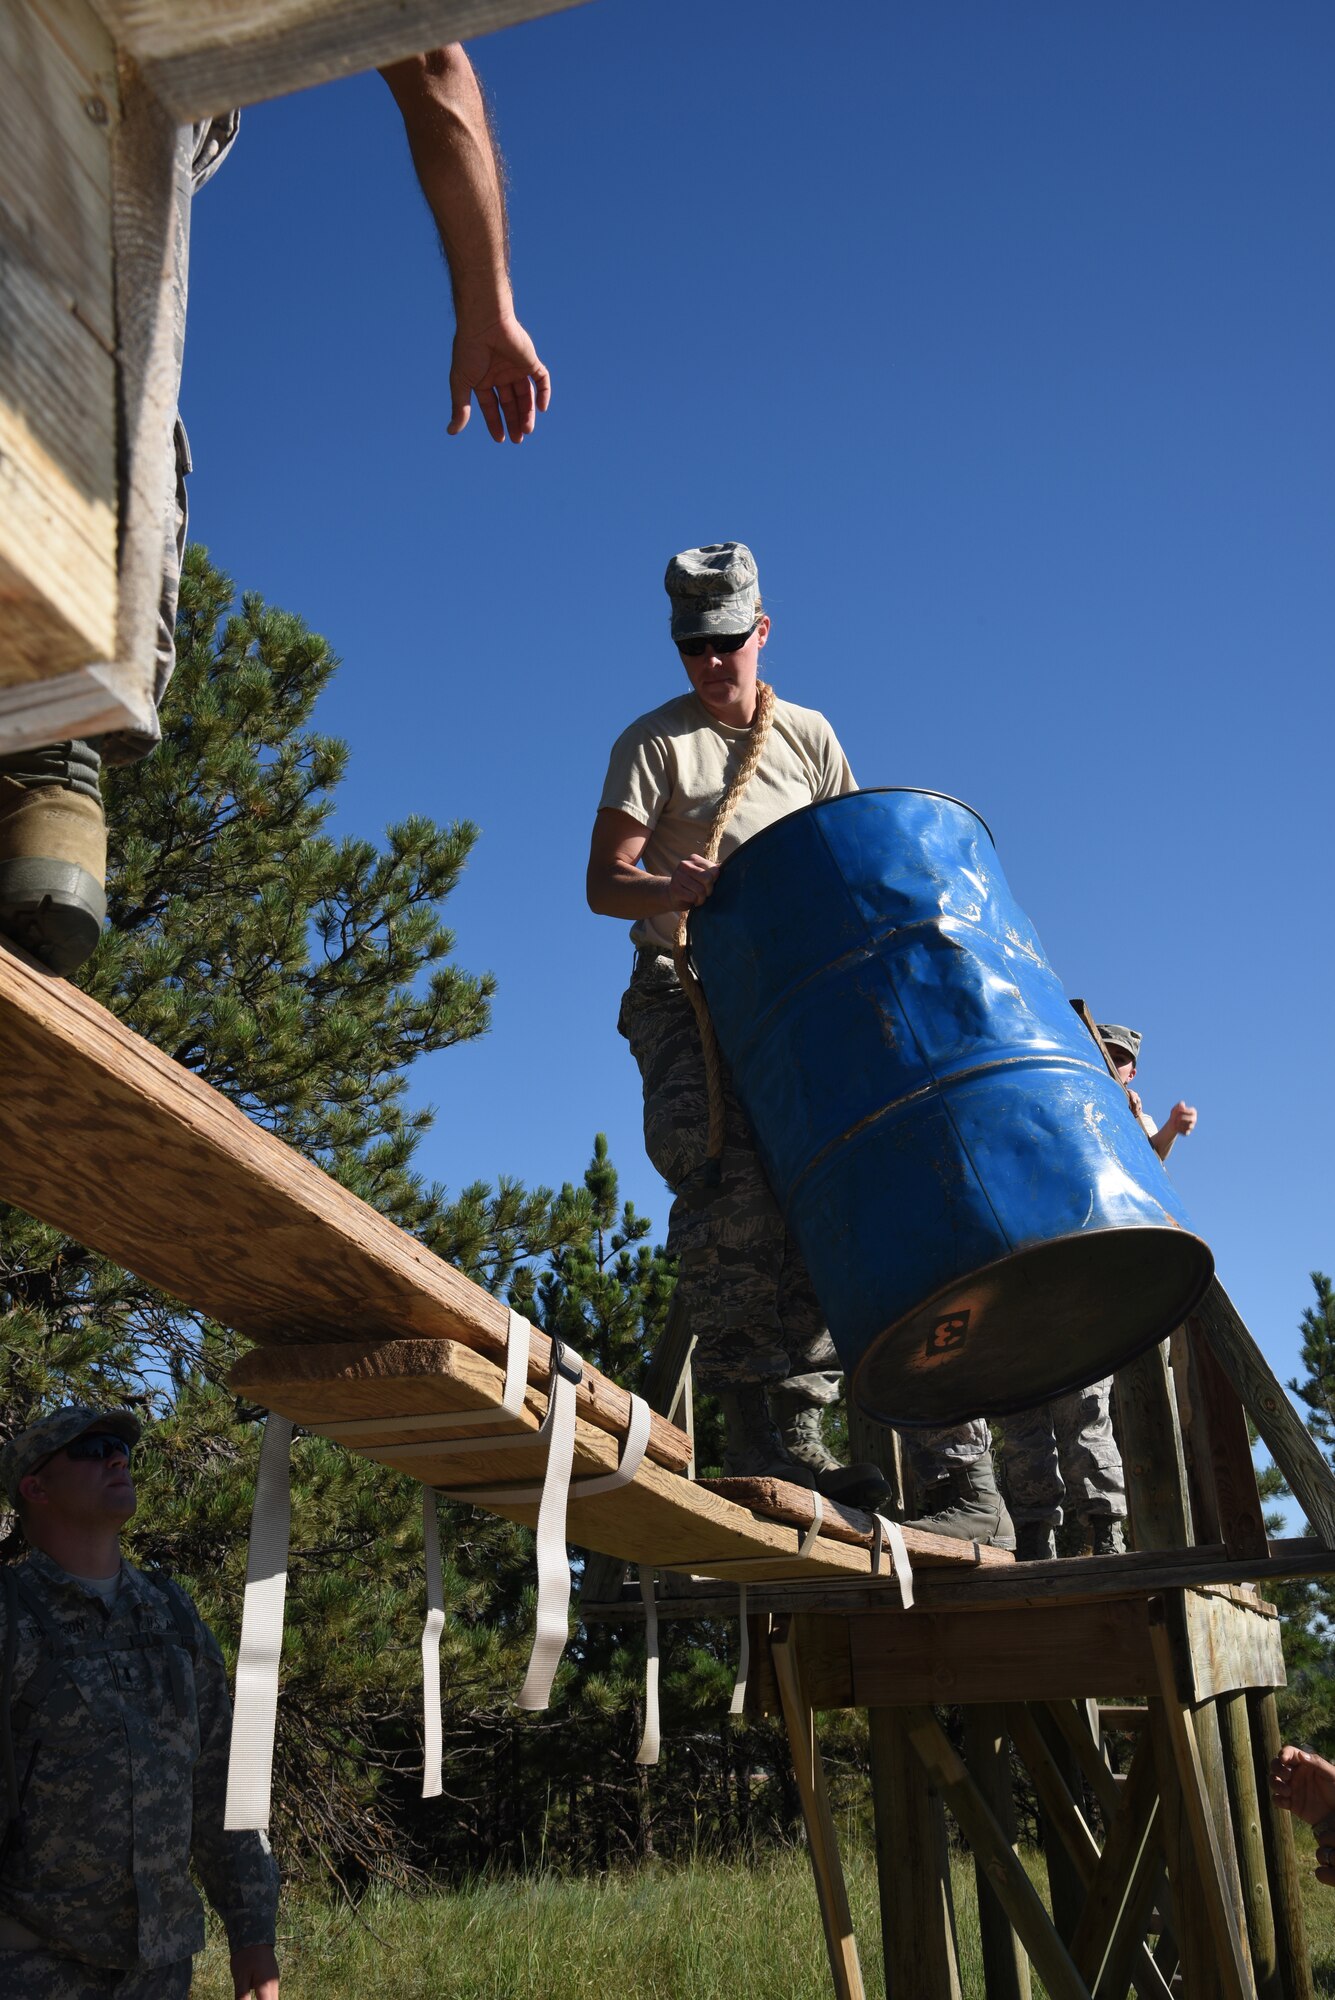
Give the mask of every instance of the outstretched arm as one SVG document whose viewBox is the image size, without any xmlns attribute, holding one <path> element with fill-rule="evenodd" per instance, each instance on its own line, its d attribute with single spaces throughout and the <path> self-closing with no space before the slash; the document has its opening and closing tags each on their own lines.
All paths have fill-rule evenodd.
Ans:
<svg viewBox="0 0 1335 2000">
<path fill-rule="evenodd" d="M 474 392 L 493 440 L 519 442 L 534 429 L 535 414 L 548 408 L 551 382 L 524 327 L 515 318 L 508 269 L 508 239 L 502 175 L 480 87 L 465 51 L 458 44 L 393 63 L 381 71 L 401 111 L 417 176 L 435 220 L 449 268 L 456 313 L 456 330 L 450 370 L 451 436 L 466 427 Z"/>
<path fill-rule="evenodd" d="M 1166 1159 L 1177 1137 L 1186 1135 L 1193 1131 L 1198 1121 L 1197 1109 L 1180 1100 L 1175 1104 L 1162 1125 L 1151 1138 L 1151 1143 L 1161 1160 Z"/>
</svg>

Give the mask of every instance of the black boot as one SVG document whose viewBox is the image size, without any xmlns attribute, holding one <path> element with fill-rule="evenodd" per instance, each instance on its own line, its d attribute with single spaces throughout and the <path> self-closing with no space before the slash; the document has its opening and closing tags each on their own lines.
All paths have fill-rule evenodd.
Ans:
<svg viewBox="0 0 1335 2000">
<path fill-rule="evenodd" d="M 825 1443 L 821 1423 L 821 1405 L 783 1383 L 768 1389 L 768 1404 L 786 1451 L 811 1472 L 816 1490 L 824 1497 L 847 1506 L 875 1510 L 890 1501 L 890 1489 L 880 1468 L 870 1461 L 843 1466 Z"/>
<path fill-rule="evenodd" d="M 816 1484 L 812 1472 L 789 1453 L 772 1419 L 764 1388 L 759 1384 L 739 1384 L 713 1391 L 724 1418 L 725 1445 L 722 1471 L 725 1478 L 772 1477 L 810 1489 Z"/>
</svg>

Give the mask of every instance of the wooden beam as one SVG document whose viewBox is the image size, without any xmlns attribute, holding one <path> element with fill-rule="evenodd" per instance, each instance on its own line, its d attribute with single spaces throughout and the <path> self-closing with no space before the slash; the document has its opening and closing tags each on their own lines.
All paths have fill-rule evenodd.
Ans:
<svg viewBox="0 0 1335 2000">
<path fill-rule="evenodd" d="M 0 11 L 0 685 L 31 683 L 115 658 L 117 587 L 117 476 L 112 227 L 112 145 L 121 112 L 112 40 L 86 0 L 13 0 Z M 0 701 L 0 749 L 5 748 L 4 707 Z"/>
<path fill-rule="evenodd" d="M 1087 1990 L 1038 1895 L 1006 1839 L 1004 1831 L 929 1708 L 916 1705 L 905 1710 L 905 1727 L 926 1771 L 943 1794 L 970 1845 L 982 1863 L 1051 2000 L 1091 2000 Z"/>
<path fill-rule="evenodd" d="M 965 1762 L 977 1786 L 1013 1850 L 1017 1847 L 1016 1817 L 1010 1767 L 1010 1742 L 1003 1707 L 993 1703 L 966 1706 L 962 1711 Z M 987 2000 L 1030 2000 L 1031 1988 L 1028 1959 L 979 1855 L 974 1856 L 980 1932 Z"/>
<path fill-rule="evenodd" d="M 1173 1655 L 1161 1600 L 1153 1600 L 1150 1607 L 1150 1627 L 1162 1692 L 1161 1711 L 1174 1763 L 1215 1953 L 1223 2000 L 1253 2000 L 1247 1954 L 1238 1926 L 1238 1914 L 1230 1893 L 1228 1874 L 1191 1715 L 1178 1702 Z"/>
<path fill-rule="evenodd" d="M 1151 1746 L 1147 1735 L 1142 1735 L 1096 1867 L 1090 1879 L 1086 1900 L 1071 1943 L 1072 1955 L 1095 1996 L 1117 1990 L 1119 1945 L 1125 1958 L 1128 1979 L 1134 1951 L 1125 1948 L 1132 1937 L 1141 1949 L 1159 1862 L 1156 1835 L 1159 1802 Z M 1145 1971 L 1145 1983 L 1151 1986 L 1154 1975 Z"/>
<path fill-rule="evenodd" d="M 1246 1417 L 1239 1398 L 1204 1331 L 1192 1320 L 1185 1331 L 1192 1358 L 1192 1380 L 1198 1395 L 1208 1449 L 1208 1464 L 1213 1483 L 1219 1535 L 1230 1553 L 1241 1559 L 1265 1558 L 1268 1549 L 1263 1502 L 1260 1495 Z"/>
<path fill-rule="evenodd" d="M 1049 1860 L 1057 1839 L 1072 1863 L 1081 1891 L 1088 1889 L 1099 1863 L 1099 1846 L 1069 1786 L 1069 1774 L 1062 1767 L 1031 1710 L 1021 1703 L 1006 1708 L 1006 1720 L 1013 1742 L 1032 1779 L 1047 1831 Z M 1077 1927 L 1078 1920 L 1071 1925 L 1072 1934 Z"/>
<path fill-rule="evenodd" d="M 1115 1375 L 1116 1410 L 1126 1482 L 1131 1531 L 1138 1551 L 1187 1547 L 1194 1539 L 1187 1494 L 1185 1460 L 1165 1342 L 1138 1356 Z"/>
<path fill-rule="evenodd" d="M 849 1620 L 852 1705 L 893 1706 L 927 1702 L 1025 1701 L 1106 1692 L 1147 1693 L 1157 1686 L 1143 1607 L 1128 1599 L 1105 1604 L 999 1612 L 989 1621 L 984 1638 L 971 1614 L 926 1612 L 872 1614 Z M 835 1705 L 832 1690 L 819 1692 L 812 1688 L 818 1706 Z"/>
<path fill-rule="evenodd" d="M 1164 1601 L 1167 1634 L 1173 1658 L 1179 1699 L 1187 1706 L 1195 1706 L 1231 1692 L 1254 1687 L 1271 1688 L 1286 1685 L 1280 1622 L 1275 1609 L 1260 1599 L 1249 1605 L 1204 1590 L 1170 1594 Z"/>
<path fill-rule="evenodd" d="M 808 1846 L 827 1945 L 836 2000 L 866 2000 L 863 1981 L 823 1767 L 814 1733 L 811 1707 L 802 1686 L 790 1629 L 783 1625 L 771 1635 L 771 1650 L 808 1838 Z"/>
<path fill-rule="evenodd" d="M 1285 2000 L 1315 2000 L 1315 1989 L 1305 1929 L 1302 1886 L 1296 1857 L 1291 1815 L 1271 1802 L 1268 1778 L 1270 1764 L 1283 1747 L 1274 1693 L 1251 1692 L 1246 1697 L 1251 1729 L 1255 1781 L 1265 1850 L 1267 1879 L 1272 1893 L 1278 1958 Z"/>
<path fill-rule="evenodd" d="M 1193 1324 L 1208 1343 L 1317 1535 L 1327 1548 L 1335 1549 L 1335 1477 L 1221 1284 L 1215 1279 L 1193 1317 Z"/>
<path fill-rule="evenodd" d="M 181 124 L 373 67 L 413 53 L 481 35 L 573 5 L 575 0 L 242 0 L 97 0 L 98 9 L 119 45 L 135 61 L 149 85 Z"/>
<path fill-rule="evenodd" d="M 1246 1921 L 1258 2000 L 1284 2000 L 1259 1800 L 1257 1788 L 1246 1693 L 1231 1693 L 1217 1704 Z"/>
<path fill-rule="evenodd" d="M 901 1710 L 875 1707 L 869 1711 L 870 1768 L 887 2000 L 960 2000 L 960 1984 L 943 1805 L 908 1737 Z"/>
</svg>

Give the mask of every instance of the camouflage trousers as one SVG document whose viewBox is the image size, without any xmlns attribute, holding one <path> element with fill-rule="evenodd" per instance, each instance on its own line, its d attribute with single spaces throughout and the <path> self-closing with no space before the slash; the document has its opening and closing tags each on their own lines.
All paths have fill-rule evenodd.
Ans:
<svg viewBox="0 0 1335 2000">
<path fill-rule="evenodd" d="M 904 1429 L 898 1433 L 908 1455 L 919 1495 L 948 1475 L 952 1466 L 974 1464 L 991 1450 L 991 1431 L 986 1419 L 977 1418 L 957 1425 Z"/>
<path fill-rule="evenodd" d="M 0 1993 L 8 2000 L 185 2000 L 190 1991 L 193 1962 L 189 1957 L 169 1965 L 141 1970 L 120 1970 L 97 1967 L 82 1961 L 40 1950 L 0 1950 Z"/>
<path fill-rule="evenodd" d="M 640 951 L 619 1013 L 618 1028 L 628 1041 L 643 1078 L 645 1150 L 673 1193 L 666 1247 L 678 1264 L 678 1282 L 696 1345 L 692 1364 L 701 1387 L 709 1391 L 740 1384 L 788 1382 L 811 1402 L 829 1403 L 839 1394 L 839 1362 L 800 1254 L 789 1235 L 763 1171 L 747 1121 L 729 1084 L 726 1089 L 725 1146 L 717 1168 L 707 1160 L 708 1096 L 702 1047 L 694 1014 L 669 956 Z"/>
<path fill-rule="evenodd" d="M 1063 1500 L 1067 1500 L 1082 1520 L 1125 1517 L 1127 1509 L 1123 1469 L 1111 1422 L 1111 1376 L 1035 1408 L 1003 1418 L 1002 1460 L 1010 1509 L 1017 1523 L 1037 1522 L 1056 1527 L 1063 1521 Z"/>
</svg>

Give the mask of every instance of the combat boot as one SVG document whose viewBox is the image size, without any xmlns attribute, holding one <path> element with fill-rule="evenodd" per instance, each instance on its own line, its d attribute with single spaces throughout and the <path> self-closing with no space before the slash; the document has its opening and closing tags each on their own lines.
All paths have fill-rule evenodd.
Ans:
<svg viewBox="0 0 1335 2000">
<path fill-rule="evenodd" d="M 989 1451 L 971 1464 L 951 1464 L 945 1475 L 923 1494 L 923 1516 L 907 1522 L 903 1526 L 1014 1551 L 1016 1544 L 1015 1530 L 997 1484 L 991 1455 Z"/>
<path fill-rule="evenodd" d="M 869 1461 L 842 1465 L 825 1443 L 821 1420 L 821 1405 L 782 1384 L 768 1389 L 768 1404 L 783 1445 L 792 1457 L 811 1472 L 816 1490 L 824 1497 L 852 1507 L 875 1510 L 890 1501 L 890 1489 L 881 1468 Z"/>
<path fill-rule="evenodd" d="M 773 1421 L 763 1386 L 756 1384 L 737 1384 L 713 1391 L 724 1419 L 725 1435 L 722 1472 L 725 1478 L 750 1477 L 774 1477 L 812 1490 L 815 1484 L 814 1474 L 790 1454 Z"/>
<path fill-rule="evenodd" d="M 1041 1561 L 1058 1559 L 1055 1534 L 1052 1526 L 1045 1522 L 1026 1521 L 1019 1524 L 1016 1530 L 1016 1553 L 1018 1561 Z"/>
<path fill-rule="evenodd" d="M 105 916 L 106 831 L 98 778 L 100 759 L 87 743 L 73 742 L 9 756 L 0 763 L 0 930 L 61 976 L 71 976 L 96 949 Z"/>
<path fill-rule="evenodd" d="M 1126 1544 L 1121 1517 L 1099 1516 L 1091 1520 L 1087 1525 L 1091 1554 L 1095 1556 L 1120 1555 L 1126 1553 Z"/>
</svg>

